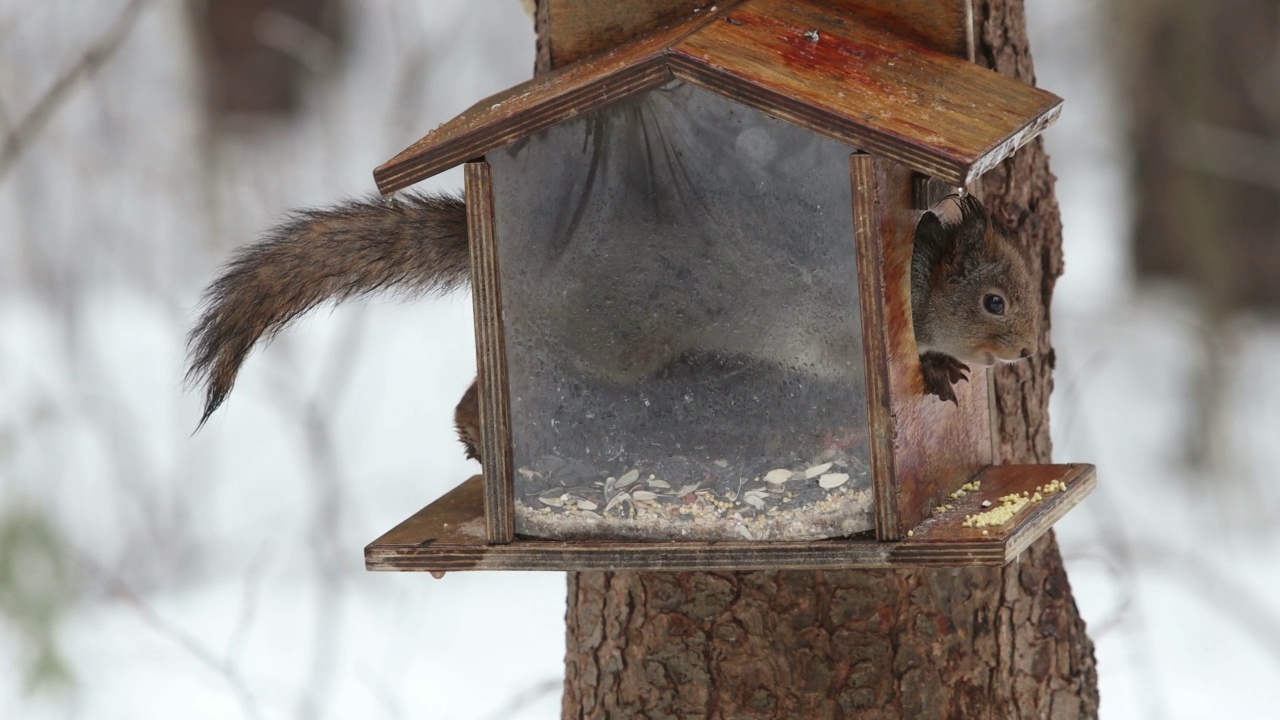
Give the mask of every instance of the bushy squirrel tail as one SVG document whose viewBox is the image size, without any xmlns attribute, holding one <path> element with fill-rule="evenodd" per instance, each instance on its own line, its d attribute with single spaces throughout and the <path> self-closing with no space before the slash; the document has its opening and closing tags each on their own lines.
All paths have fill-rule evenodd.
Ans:
<svg viewBox="0 0 1280 720">
<path fill-rule="evenodd" d="M 268 233 L 262 242 L 241 249 L 204 293 L 202 315 L 188 337 L 188 384 L 205 386 L 206 400 L 201 427 L 230 393 L 242 362 L 261 338 L 269 340 L 296 318 L 323 303 L 389 290 L 412 295 L 447 292 L 468 282 L 470 265 L 465 202 L 454 195 L 406 195 L 392 201 L 375 198 L 343 202 L 330 208 L 302 210 Z"/>
</svg>

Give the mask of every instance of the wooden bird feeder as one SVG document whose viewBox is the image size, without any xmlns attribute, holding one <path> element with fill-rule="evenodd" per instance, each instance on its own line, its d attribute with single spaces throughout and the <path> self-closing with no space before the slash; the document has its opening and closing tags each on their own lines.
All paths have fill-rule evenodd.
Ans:
<svg viewBox="0 0 1280 720">
<path fill-rule="evenodd" d="M 988 373 L 977 367 L 953 404 L 925 394 L 912 326 L 909 276 L 914 233 L 929 182 L 965 187 L 1056 120 L 1062 100 L 915 40 L 857 10 L 858 2 L 747 0 L 714 8 L 486 99 L 374 171 L 385 195 L 465 162 L 477 339 L 484 476 L 473 477 L 366 547 L 367 566 L 376 570 L 758 569 L 1007 563 L 1088 493 L 1096 481 L 1092 465 L 998 465 Z M 984 525 L 965 518 L 1004 506 L 1009 519 Z"/>
</svg>

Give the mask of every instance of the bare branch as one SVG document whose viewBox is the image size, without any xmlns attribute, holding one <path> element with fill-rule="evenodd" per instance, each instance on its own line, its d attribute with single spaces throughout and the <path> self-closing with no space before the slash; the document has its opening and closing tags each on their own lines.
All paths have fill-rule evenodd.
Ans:
<svg viewBox="0 0 1280 720">
<path fill-rule="evenodd" d="M 511 716 L 535 702 L 551 694 L 562 690 L 565 681 L 559 678 L 548 678 L 526 688 L 518 693 L 505 705 L 496 712 L 490 715 L 488 720 L 502 720 Z"/>
<path fill-rule="evenodd" d="M 105 33 L 85 50 L 71 67 L 55 80 L 53 84 L 36 102 L 29 112 L 16 122 L 0 144 L 0 179 L 9 171 L 70 96 L 71 92 L 79 82 L 91 77 L 106 64 L 125 42 L 134 27 L 139 16 L 151 0 L 129 0 Z"/>
<path fill-rule="evenodd" d="M 138 595 L 119 577 L 100 566 L 85 553 L 73 548 L 71 553 L 89 575 L 97 579 L 111 596 L 124 601 L 134 609 L 139 618 L 159 634 L 173 642 L 226 681 L 240 705 L 245 717 L 254 720 L 261 718 L 261 713 L 247 685 L 234 667 L 224 663 L 197 639 L 162 616 Z"/>
<path fill-rule="evenodd" d="M 222 663 L 224 667 L 234 667 L 239 660 L 253 625 L 258 604 L 258 598 L 270 553 L 269 541 L 264 541 L 252 560 L 245 576 L 241 599 L 241 604 L 239 616 L 229 638 Z"/>
<path fill-rule="evenodd" d="M 301 397 L 290 383 L 281 382 L 274 387 L 277 399 L 292 422 L 300 422 L 304 435 L 307 468 L 314 482 L 315 496 L 309 531 L 318 584 L 313 647 L 307 683 L 298 704 L 297 717 L 301 720 L 313 720 L 323 717 L 328 698 L 333 692 L 333 682 L 340 639 L 341 621 L 346 596 L 341 548 L 337 544 L 341 536 L 344 478 L 340 465 L 331 417 L 349 383 L 361 344 L 359 340 L 364 325 L 357 314 L 344 325 L 335 350 L 327 355 L 329 364 L 322 373 L 322 380 L 316 393 L 308 397 Z M 288 348 L 288 343 L 279 343 L 277 347 Z"/>
</svg>

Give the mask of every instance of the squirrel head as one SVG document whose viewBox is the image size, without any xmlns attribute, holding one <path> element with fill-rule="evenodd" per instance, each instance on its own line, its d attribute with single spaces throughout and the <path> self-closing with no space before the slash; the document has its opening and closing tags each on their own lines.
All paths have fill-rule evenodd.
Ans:
<svg viewBox="0 0 1280 720">
<path fill-rule="evenodd" d="M 1036 351 L 1041 300 L 1023 256 L 1009 240 L 992 229 L 981 202 L 971 196 L 950 196 L 922 217 L 917 227 L 913 263 L 913 313 L 920 352 L 938 351 L 968 364 L 989 365 L 1030 357 Z"/>
</svg>

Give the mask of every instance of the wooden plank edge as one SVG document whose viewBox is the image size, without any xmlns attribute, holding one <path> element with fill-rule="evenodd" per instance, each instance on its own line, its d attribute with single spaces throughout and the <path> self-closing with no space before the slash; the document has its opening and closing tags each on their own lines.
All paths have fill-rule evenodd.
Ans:
<svg viewBox="0 0 1280 720">
<path fill-rule="evenodd" d="M 834 539 L 797 542 L 621 542 L 532 540 L 518 537 L 507 545 L 487 545 L 479 538 L 469 543 L 387 544 L 385 538 L 395 533 L 393 529 L 364 548 L 366 568 L 371 571 L 421 571 L 438 573 L 464 571 L 574 571 L 597 570 L 699 571 L 789 569 L 882 569 L 900 567 L 1002 566 L 1012 561 L 1096 487 L 1096 467 L 1080 463 L 1064 480 L 1068 490 L 1048 496 L 1006 533 L 988 540 L 938 541 L 904 540 L 890 543 L 867 538 Z M 479 507 L 467 517 L 479 517 Z"/>
<path fill-rule="evenodd" d="M 1084 500 L 1097 487 L 1097 475 L 1096 466 L 1089 464 L 1081 464 L 1077 472 L 1063 481 L 1068 487 L 1065 491 L 1049 496 L 1021 526 L 1015 529 L 1006 542 L 1004 562 L 1010 562 L 1018 556 L 1070 511 Z"/>
<path fill-rule="evenodd" d="M 964 53 L 963 57 L 969 62 L 976 62 L 976 25 L 974 7 L 974 0 L 962 0 L 964 19 L 964 38 L 963 42 L 964 46 Z"/>
<path fill-rule="evenodd" d="M 1064 100 L 1056 95 L 1046 93 L 1056 101 L 1046 108 L 1043 112 L 1031 119 L 1020 129 L 976 158 L 967 171 L 961 184 L 966 186 L 974 182 L 987 172 L 1011 156 L 1019 149 L 1039 136 L 1059 119 Z"/>
<path fill-rule="evenodd" d="M 1045 92 L 1056 101 L 1010 136 L 976 157 L 958 156 L 920 145 L 908 138 L 869 127 L 852 127 L 847 119 L 819 107 L 800 102 L 711 67 L 675 48 L 669 48 L 630 66 L 599 77 L 574 90 L 522 113 L 520 124 L 505 116 L 443 144 L 414 153 L 405 151 L 374 169 L 375 184 L 382 194 L 388 195 L 494 149 L 583 114 L 594 112 L 631 95 L 662 85 L 674 76 L 709 91 L 857 148 L 895 161 L 950 184 L 967 186 L 1058 120 L 1063 100 Z M 709 16 L 723 14 L 725 8 Z"/>
<path fill-rule="evenodd" d="M 876 538 L 881 541 L 896 540 L 902 536 L 895 498 L 895 478 L 894 446 L 895 426 L 890 397 L 885 306 L 884 267 L 876 204 L 876 177 L 874 156 L 864 153 L 850 155 L 851 182 L 854 218 L 854 239 L 858 278 L 867 398 L 869 407 L 868 428 L 872 467 Z"/>
<path fill-rule="evenodd" d="M 906 563 L 945 564 L 947 559 L 963 565 L 973 564 L 968 558 L 982 559 L 978 564 L 989 564 L 994 554 L 997 566 L 1008 563 L 1019 555 L 1054 524 L 1082 501 L 1096 486 L 1096 467 L 1088 464 L 1073 464 L 1071 473 L 1062 478 L 1067 490 L 1045 496 L 1041 501 L 1019 513 L 1009 528 L 998 528 L 990 540 L 980 539 L 951 540 L 927 539 L 903 540 L 896 545 L 891 560 Z"/>
<path fill-rule="evenodd" d="M 426 148 L 416 153 L 403 152 L 375 169 L 373 175 L 380 194 L 388 195 L 507 144 L 549 128 L 580 115 L 594 112 L 637 93 L 661 86 L 673 78 L 662 53 L 658 53 L 645 61 L 599 78 L 544 104 L 531 108 L 520 115 L 523 122 L 517 127 L 507 120 L 498 120 L 461 135 L 446 144 Z"/>
<path fill-rule="evenodd" d="M 745 0 L 728 0 L 708 9 L 662 25 L 619 46 L 560 67 L 552 68 L 553 55 L 550 38 L 538 37 L 542 45 L 533 83 L 552 81 L 545 75 L 572 72 L 586 63 L 605 60 L 610 56 L 623 56 L 647 45 L 652 45 L 634 63 L 583 81 L 580 86 L 526 111 L 540 111 L 548 114 L 531 127 L 518 132 L 511 133 L 512 117 L 495 118 L 493 122 L 452 140 L 446 146 L 412 149 L 426 142 L 429 133 L 374 170 L 375 183 L 382 195 L 388 195 L 503 145 L 581 114 L 593 112 L 636 93 L 659 86 L 672 79 L 665 55 L 671 46 L 682 41 Z M 538 27 L 547 27 L 550 19 L 546 14 L 548 3 L 538 3 Z M 607 86 L 603 97 L 594 93 Z M 545 66 L 540 55 L 546 53 Z"/>
<path fill-rule="evenodd" d="M 605 570 L 690 571 L 792 569 L 882 569 L 902 567 L 1002 566 L 1015 557 L 1044 530 L 1034 533 L 1021 533 L 1027 537 L 1014 548 L 999 539 L 979 543 L 920 545 L 864 539 L 831 540 L 802 543 L 775 542 L 750 544 L 682 542 L 675 546 L 663 543 L 562 543 L 517 539 L 507 545 L 464 545 L 388 546 L 372 543 L 364 549 L 367 571 L 457 572 L 462 571 L 576 571 Z"/>
<path fill-rule="evenodd" d="M 973 550 L 966 548 L 926 555 L 898 554 L 894 544 L 867 539 L 826 540 L 803 543 L 715 543 L 693 542 L 667 543 L 558 543 L 519 539 L 503 546 L 437 546 L 402 548 L 370 545 L 366 550 L 366 567 L 371 571 L 415 571 L 438 572 L 477 571 L 571 571 L 610 570 L 687 571 L 792 569 L 883 569 L 906 566 L 948 566 L 958 564 L 996 566 L 1004 564 L 1002 543 L 993 542 Z"/>
<path fill-rule="evenodd" d="M 379 572 L 560 571 L 621 570 L 658 571 L 877 569 L 904 567 L 1002 566 L 1007 563 L 1005 543 L 998 540 L 952 548 L 936 548 L 929 552 L 914 552 L 902 547 L 903 543 L 881 542 L 872 539 L 816 541 L 812 543 L 768 543 L 750 544 L 681 542 L 677 547 L 661 544 L 592 543 L 592 547 L 517 539 L 508 545 L 432 546 L 417 548 L 402 548 L 370 545 L 365 552 L 366 569 Z"/>
<path fill-rule="evenodd" d="M 490 469 L 484 476 L 484 516 L 488 541 L 492 543 L 509 543 L 515 536 L 514 502 L 510 424 L 500 282 L 498 265 L 491 171 L 485 160 L 466 163 L 465 177 L 476 346 L 479 418 L 481 430 L 479 451 L 483 467 Z"/>
</svg>

